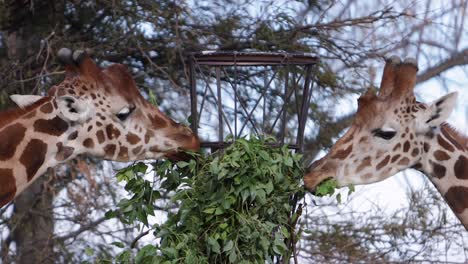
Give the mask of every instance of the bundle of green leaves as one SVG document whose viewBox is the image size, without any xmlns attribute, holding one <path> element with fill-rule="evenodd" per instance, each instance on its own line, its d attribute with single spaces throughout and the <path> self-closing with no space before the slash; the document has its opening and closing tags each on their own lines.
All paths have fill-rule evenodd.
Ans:
<svg viewBox="0 0 468 264">
<path fill-rule="evenodd" d="M 125 251 L 117 257 L 119 262 L 156 263 L 263 263 L 281 259 L 287 263 L 293 253 L 294 244 L 299 235 L 295 225 L 300 214 L 300 206 L 296 206 L 297 201 L 303 197 L 304 193 L 301 183 L 303 168 L 300 154 L 295 154 L 286 148 L 273 148 L 265 144 L 274 140 L 270 138 L 239 139 L 223 151 L 209 155 L 200 155 L 189 162 L 179 162 L 175 164 L 165 161 L 154 164 L 154 169 L 162 181 L 160 188 L 175 191 L 172 201 L 180 205 L 176 213 L 169 213 L 167 223 L 152 226 L 154 235 L 160 239 L 160 243 L 147 245 L 141 248 L 133 261 L 129 251 Z M 119 180 L 126 181 L 126 189 L 134 194 L 132 198 L 122 200 L 118 211 L 108 213 L 109 218 L 117 215 L 126 223 L 140 222 L 148 226 L 147 216 L 154 214 L 152 207 L 159 195 L 158 189 L 152 188 L 151 183 L 140 176 L 148 169 L 142 162 L 120 171 L 117 176 Z"/>
</svg>

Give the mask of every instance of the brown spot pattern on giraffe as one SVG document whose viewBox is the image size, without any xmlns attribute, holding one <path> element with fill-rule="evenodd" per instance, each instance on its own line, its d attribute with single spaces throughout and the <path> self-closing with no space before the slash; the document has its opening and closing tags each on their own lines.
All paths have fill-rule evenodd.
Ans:
<svg viewBox="0 0 468 264">
<path fill-rule="evenodd" d="M 441 150 L 436 150 L 438 151 L 435 151 L 433 155 L 434 155 L 435 158 L 439 161 L 444 161 L 450 159 L 450 157 L 446 152 Z"/>
<path fill-rule="evenodd" d="M 111 157 L 113 157 L 115 153 L 116 147 L 116 145 L 114 144 L 109 144 L 104 147 L 104 149 L 106 156 Z"/>
<path fill-rule="evenodd" d="M 145 135 L 145 143 L 147 144 L 152 136 L 153 137 L 154 137 L 154 133 L 152 131 L 148 130 Z"/>
<path fill-rule="evenodd" d="M 33 126 L 35 131 L 44 133 L 55 136 L 59 136 L 63 134 L 68 128 L 69 127 L 67 122 L 57 116 L 52 119 L 40 119 L 35 121 Z"/>
<path fill-rule="evenodd" d="M 83 141 L 83 145 L 87 148 L 94 148 L 94 141 L 90 138 L 88 138 Z"/>
<path fill-rule="evenodd" d="M 6 204 L 14 198 L 16 193 L 16 181 L 13 175 L 12 169 L 0 169 L 0 207 L 1 207 Z"/>
<path fill-rule="evenodd" d="M 446 200 L 455 213 L 460 214 L 467 208 L 468 208 L 468 199 L 465 198 L 468 197 L 468 189 L 467 187 L 459 186 L 453 186 L 448 189 L 448 190 L 444 196 Z"/>
<path fill-rule="evenodd" d="M 404 145 L 403 146 L 403 150 L 404 152 L 408 152 L 410 148 L 410 144 L 409 141 L 405 141 Z"/>
<path fill-rule="evenodd" d="M 106 126 L 106 132 L 108 139 L 113 140 L 111 139 L 118 138 L 120 135 L 120 131 L 111 124 L 110 124 Z"/>
<path fill-rule="evenodd" d="M 398 143 L 398 145 L 397 143 L 393 149 L 393 151 L 394 151 L 398 150 L 401 146 L 401 143 Z"/>
<path fill-rule="evenodd" d="M 385 166 L 387 165 L 390 160 L 390 155 L 387 155 L 381 162 L 377 164 L 376 169 L 379 170 Z"/>
<path fill-rule="evenodd" d="M 416 170 L 421 170 L 422 168 L 422 164 L 421 163 L 417 163 L 413 166 L 411 167 Z"/>
<path fill-rule="evenodd" d="M 51 103 L 49 102 L 40 107 L 40 111 L 47 114 L 50 113 L 54 112 L 53 111 L 53 107 Z"/>
<path fill-rule="evenodd" d="M 454 170 L 455 176 L 460 179 L 464 179 L 464 180 L 468 179 L 468 158 L 465 157 L 460 155 L 456 162 L 455 161 Z"/>
<path fill-rule="evenodd" d="M 391 160 L 391 163 L 393 163 L 397 160 L 398 160 L 401 155 L 400 154 L 396 154 L 398 155 L 393 156 Z"/>
<path fill-rule="evenodd" d="M 162 152 L 160 148 L 157 146 L 153 146 L 148 149 L 152 152 L 161 153 Z"/>
<path fill-rule="evenodd" d="M 406 157 L 403 157 L 397 164 L 399 165 L 406 166 L 408 165 L 410 160 Z"/>
<path fill-rule="evenodd" d="M 343 150 L 343 149 L 338 150 L 332 157 L 333 158 L 337 158 L 343 160 L 351 153 L 352 149 L 352 145 L 349 146 L 349 147 Z"/>
<path fill-rule="evenodd" d="M 68 159 L 73 153 L 74 152 L 74 148 L 72 147 L 62 146 L 64 145 L 60 142 L 59 142 L 56 144 L 57 148 L 57 152 L 55 158 L 56 160 L 61 161 Z"/>
<path fill-rule="evenodd" d="M 142 148 L 141 144 L 140 146 L 137 147 L 132 150 L 132 153 L 135 155 L 139 154 Z"/>
<path fill-rule="evenodd" d="M 32 179 L 39 169 L 43 164 L 45 160 L 45 156 L 47 151 L 47 144 L 42 141 L 38 139 L 32 139 L 27 145 L 24 150 L 20 158 L 20 162 L 25 166 L 28 180 L 29 181 Z"/>
<path fill-rule="evenodd" d="M 372 157 L 369 156 L 365 157 L 357 168 L 356 171 L 356 173 L 358 173 L 364 169 L 365 168 L 369 166 L 371 166 L 371 158 Z"/>
<path fill-rule="evenodd" d="M 446 168 L 438 163 L 432 162 L 433 172 L 433 176 L 440 179 L 444 177 L 446 173 Z"/>
<path fill-rule="evenodd" d="M 166 127 L 168 125 L 166 120 L 161 117 L 158 115 L 152 115 L 154 116 L 149 115 L 149 119 L 151 120 L 153 128 L 156 129 L 158 129 Z"/>
<path fill-rule="evenodd" d="M 141 139 L 137 135 L 132 133 L 128 133 L 126 136 L 126 138 L 129 143 L 133 145 L 139 143 Z"/>
<path fill-rule="evenodd" d="M 23 125 L 19 124 L 14 124 L 7 127 L 0 132 L 0 142 L 2 142 L 0 145 L 0 160 L 6 160 L 12 158 L 15 153 L 16 149 L 18 145 L 23 139 L 25 135 L 26 129 Z"/>
<path fill-rule="evenodd" d="M 104 132 L 102 130 L 98 130 L 96 134 L 97 138 L 99 144 L 103 143 L 105 139 Z"/>
<path fill-rule="evenodd" d="M 78 135 L 78 131 L 76 131 L 72 132 L 68 137 L 68 140 L 72 140 L 76 139 Z"/>
<path fill-rule="evenodd" d="M 415 157 L 419 154 L 419 149 L 418 148 L 414 148 L 411 154 L 414 158 Z"/>
<path fill-rule="evenodd" d="M 118 159 L 123 160 L 127 160 L 128 158 L 128 148 L 123 146 L 121 146 L 118 154 Z"/>
<path fill-rule="evenodd" d="M 438 135 L 437 138 L 437 140 L 440 146 L 449 151 L 452 152 L 454 151 L 454 147 L 444 139 L 443 139 L 441 135 Z"/>
<path fill-rule="evenodd" d="M 423 145 L 424 152 L 426 152 L 427 153 L 430 149 L 430 145 L 426 142 L 424 142 L 424 147 Z"/>
<path fill-rule="evenodd" d="M 444 136 L 449 140 L 452 145 L 453 145 L 459 150 L 463 151 L 464 149 L 464 147 L 448 132 L 447 127 L 447 126 L 442 125 L 441 127 L 441 131 Z"/>
</svg>

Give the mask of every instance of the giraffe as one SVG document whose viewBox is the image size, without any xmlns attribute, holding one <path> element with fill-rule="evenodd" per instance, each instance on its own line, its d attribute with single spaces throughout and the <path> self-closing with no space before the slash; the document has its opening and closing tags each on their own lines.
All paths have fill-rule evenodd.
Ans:
<svg viewBox="0 0 468 264">
<path fill-rule="evenodd" d="M 349 129 L 331 148 L 328 154 L 321 159 L 312 163 L 304 177 L 304 184 L 309 191 L 313 192 L 318 184 L 329 178 L 335 179 L 339 186 L 366 184 L 381 181 L 395 174 L 408 168 L 416 169 L 426 175 L 442 195 L 447 203 L 464 226 L 468 231 L 468 138 L 458 132 L 445 122 L 456 104 L 457 93 L 455 92 L 446 95 L 429 104 L 416 101 L 413 91 L 418 69 L 415 59 L 407 59 L 401 62 L 400 58 L 394 56 L 386 60 L 379 92 L 370 89 L 358 99 L 358 109 L 354 120 Z"/>
<path fill-rule="evenodd" d="M 86 154 L 109 160 L 122 161 L 165 158 L 179 159 L 185 158 L 182 150 L 199 151 L 199 138 L 187 127 L 175 122 L 160 112 L 158 108 L 147 102 L 139 92 L 133 79 L 126 67 L 120 64 L 114 64 L 104 69 L 99 68 L 85 51 L 62 48 L 56 56 L 64 63 L 66 75 L 64 81 L 50 89 L 46 96 L 26 95 L 12 95 L 11 99 L 16 103 L 17 107 L 0 113 L 0 177 L 0 207 L 8 203 L 48 169 L 71 159 L 80 154 Z"/>
</svg>

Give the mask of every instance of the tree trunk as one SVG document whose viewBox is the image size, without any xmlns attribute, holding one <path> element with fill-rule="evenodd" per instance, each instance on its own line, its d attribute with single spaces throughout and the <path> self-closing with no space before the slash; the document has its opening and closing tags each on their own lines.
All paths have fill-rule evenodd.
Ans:
<svg viewBox="0 0 468 264">
<path fill-rule="evenodd" d="M 53 241 L 52 239 L 54 232 L 53 207 L 52 208 L 53 197 L 52 192 L 45 188 L 50 177 L 48 173 L 42 176 L 25 191 L 15 199 L 14 224 L 12 228 L 12 239 L 16 244 L 16 263 L 20 264 L 43 263 L 54 263 Z"/>
<path fill-rule="evenodd" d="M 62 21 L 63 13 L 57 10 L 63 11 L 63 3 L 59 1 L 29 1 L 5 0 L 0 7 L 0 29 L 5 40 L 8 60 L 14 63 L 13 67 L 17 67 L 14 78 L 20 80 L 32 77 L 38 69 L 42 68 L 44 63 L 37 55 L 46 38 Z M 45 187 L 49 178 L 49 173 L 41 177 L 14 200 L 14 214 L 10 226 L 10 245 L 16 245 L 15 256 L 11 258 L 18 264 L 47 263 L 54 263 L 53 240 L 54 229 L 53 210 L 53 194 Z M 36 85 L 36 81 L 24 82 L 17 86 L 12 86 L 13 90 L 7 92 L 24 93 L 32 94 Z"/>
</svg>

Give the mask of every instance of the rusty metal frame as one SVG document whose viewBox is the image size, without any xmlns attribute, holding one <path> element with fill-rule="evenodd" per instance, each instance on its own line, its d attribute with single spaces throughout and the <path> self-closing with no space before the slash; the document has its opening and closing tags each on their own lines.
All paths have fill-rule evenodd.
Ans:
<svg viewBox="0 0 468 264">
<path fill-rule="evenodd" d="M 232 141 L 241 136 L 250 123 L 251 133 L 258 134 L 263 133 L 272 134 L 279 124 L 280 128 L 276 137 L 277 141 L 273 146 L 281 146 L 285 144 L 290 148 L 299 152 L 303 151 L 304 136 L 313 85 L 313 74 L 319 58 L 313 54 L 280 52 L 229 52 L 207 51 L 188 54 L 189 72 L 189 81 L 191 100 L 191 128 L 198 135 L 200 123 L 200 119 L 209 99 L 216 105 L 217 118 L 218 124 L 217 141 L 205 141 L 201 138 L 201 148 L 221 149 L 232 143 L 225 141 L 225 127 L 232 136 Z M 263 86 L 260 95 L 254 101 L 254 105 L 249 108 L 248 103 L 244 102 L 239 92 L 239 70 L 244 67 L 255 68 L 264 67 Z M 267 99 L 267 93 L 281 68 L 283 71 L 284 85 L 281 96 L 282 104 L 268 132 L 265 122 Z M 297 116 L 297 130 L 294 139 L 289 138 L 290 143 L 285 143 L 286 128 L 288 119 Z M 232 92 L 233 113 L 231 117 L 223 107 L 223 90 Z M 262 115 L 263 119 L 260 123 L 254 117 L 255 111 L 263 111 Z M 294 111 L 286 110 L 292 103 Z M 263 98 L 262 109 L 258 110 Z M 273 72 L 270 79 L 267 72 Z M 245 119 L 239 123 L 239 118 Z M 201 98 L 201 105 L 197 104 Z M 295 101 L 291 102 L 294 96 Z"/>
</svg>

